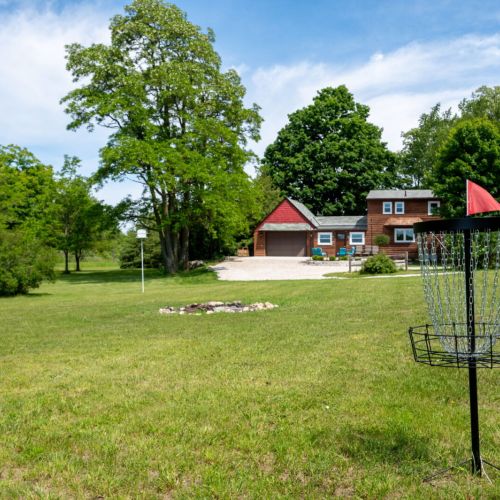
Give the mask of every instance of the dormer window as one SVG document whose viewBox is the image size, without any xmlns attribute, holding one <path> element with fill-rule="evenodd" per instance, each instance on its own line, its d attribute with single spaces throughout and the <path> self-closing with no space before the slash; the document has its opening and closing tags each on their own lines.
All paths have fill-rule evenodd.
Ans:
<svg viewBox="0 0 500 500">
<path fill-rule="evenodd" d="M 403 201 L 398 201 L 396 202 L 395 203 L 395 214 L 404 214 L 405 212 L 405 205 Z"/>
<path fill-rule="evenodd" d="M 383 214 L 392 214 L 392 202 L 390 201 L 384 201 L 383 204 Z"/>
</svg>

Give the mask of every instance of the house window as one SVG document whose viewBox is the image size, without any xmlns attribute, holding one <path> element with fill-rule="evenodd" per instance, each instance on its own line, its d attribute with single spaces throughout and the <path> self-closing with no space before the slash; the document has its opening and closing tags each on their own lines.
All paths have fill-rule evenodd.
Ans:
<svg viewBox="0 0 500 500">
<path fill-rule="evenodd" d="M 364 245 L 365 243 L 365 233 L 363 232 L 350 232 L 349 237 L 349 244 L 352 245 Z"/>
<path fill-rule="evenodd" d="M 394 239 L 395 243 L 410 243 L 415 241 L 414 233 L 413 228 L 395 228 L 394 231 Z"/>
<path fill-rule="evenodd" d="M 397 201 L 399 202 L 395 202 L 395 214 L 404 214 L 405 212 L 405 205 L 403 201 Z"/>
<path fill-rule="evenodd" d="M 392 214 L 392 202 L 388 201 L 384 201 L 386 202 L 383 202 L 383 214 Z"/>
<path fill-rule="evenodd" d="M 440 201 L 429 201 L 428 204 L 428 215 L 438 215 L 438 211 L 440 207 Z"/>
<path fill-rule="evenodd" d="M 318 245 L 332 245 L 332 233 L 330 232 L 322 232 L 318 233 Z"/>
</svg>

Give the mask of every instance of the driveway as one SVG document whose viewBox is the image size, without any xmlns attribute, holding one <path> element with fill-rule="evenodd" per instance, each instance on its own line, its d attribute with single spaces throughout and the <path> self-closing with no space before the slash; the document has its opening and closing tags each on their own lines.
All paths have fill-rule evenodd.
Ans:
<svg viewBox="0 0 500 500">
<path fill-rule="evenodd" d="M 210 268 L 216 271 L 220 280 L 235 281 L 289 280 L 320 279 L 325 279 L 323 275 L 328 273 L 337 272 L 348 272 L 348 262 L 344 261 L 329 262 L 324 264 L 310 263 L 310 257 L 231 257 L 223 261 Z"/>
</svg>

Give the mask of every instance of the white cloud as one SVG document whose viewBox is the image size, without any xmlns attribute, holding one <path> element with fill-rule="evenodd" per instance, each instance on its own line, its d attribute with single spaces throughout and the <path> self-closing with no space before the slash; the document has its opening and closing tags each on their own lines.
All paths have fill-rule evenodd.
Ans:
<svg viewBox="0 0 500 500">
<path fill-rule="evenodd" d="M 249 92 L 248 99 L 262 105 L 262 114 L 265 120 L 262 130 L 262 140 L 254 148 L 260 155 L 269 143 L 273 142 L 277 132 L 287 121 L 287 114 L 310 103 L 318 90 L 327 86 L 346 85 L 358 101 L 368 104 L 371 109 L 371 121 L 384 128 L 383 137 L 391 149 L 398 150 L 401 146 L 401 132 L 416 126 L 419 116 L 440 101 L 444 108 L 453 106 L 481 85 L 497 85 L 500 66 L 500 35 L 486 37 L 466 36 L 449 41 L 426 43 L 413 43 L 384 54 L 376 52 L 363 65 L 344 67 L 327 64 L 315 64 L 305 61 L 292 65 L 278 65 L 266 68 L 260 68 L 253 72 L 248 88 Z"/>
<path fill-rule="evenodd" d="M 0 84 L 0 144 L 12 143 L 27 146 L 41 156 L 42 161 L 60 165 L 64 153 L 86 157 L 95 157 L 98 148 L 104 144 L 106 134 L 102 132 L 91 135 L 66 131 L 68 119 L 58 101 L 73 87 L 70 76 L 65 68 L 64 45 L 73 42 L 86 44 L 108 40 L 107 20 L 100 15 L 84 7 L 64 11 L 57 15 L 51 11 L 20 10 L 8 15 L 4 15 L 0 29 L 0 45 L 2 49 Z M 89 170 L 95 169 L 95 163 Z"/>
</svg>

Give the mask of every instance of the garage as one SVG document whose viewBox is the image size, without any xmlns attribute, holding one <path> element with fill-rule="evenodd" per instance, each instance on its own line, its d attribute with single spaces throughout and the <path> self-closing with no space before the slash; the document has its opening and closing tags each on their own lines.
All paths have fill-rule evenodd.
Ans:
<svg viewBox="0 0 500 500">
<path fill-rule="evenodd" d="M 306 256 L 306 231 L 268 231 L 266 234 L 266 256 Z"/>
</svg>

